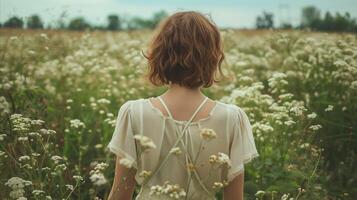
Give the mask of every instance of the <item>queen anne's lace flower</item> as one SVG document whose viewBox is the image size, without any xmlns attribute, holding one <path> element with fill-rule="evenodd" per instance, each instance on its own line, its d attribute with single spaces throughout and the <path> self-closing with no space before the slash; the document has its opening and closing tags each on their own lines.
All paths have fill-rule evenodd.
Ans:
<svg viewBox="0 0 357 200">
<path fill-rule="evenodd" d="M 220 166 L 225 166 L 225 165 L 229 168 L 230 168 L 232 164 L 231 165 L 231 161 L 229 157 L 229 156 L 221 152 L 217 152 L 219 153 L 216 155 L 211 155 L 209 158 L 209 162 L 212 164 L 218 164 Z"/>
<path fill-rule="evenodd" d="M 144 178 L 148 177 L 153 173 L 150 171 L 143 170 L 139 173 L 139 177 L 144 177 Z"/>
<path fill-rule="evenodd" d="M 11 198 L 16 199 L 24 198 L 25 190 L 24 191 L 25 186 L 26 186 L 32 185 L 32 182 L 30 181 L 25 180 L 19 177 L 12 177 L 4 184 L 12 189 L 9 195 Z"/>
<path fill-rule="evenodd" d="M 30 129 L 31 125 L 31 119 L 29 118 L 23 117 L 23 115 L 21 114 L 12 114 L 10 117 L 11 123 L 12 121 L 13 129 L 14 131 L 18 131 L 22 132 L 27 131 Z"/>
<path fill-rule="evenodd" d="M 212 129 L 207 128 L 203 128 L 202 130 L 201 128 L 200 136 L 201 134 L 201 138 L 208 141 L 216 138 L 216 132 Z"/>
<path fill-rule="evenodd" d="M 325 110 L 327 112 L 332 111 L 334 107 L 335 106 L 329 105 L 328 106 Z"/>
<path fill-rule="evenodd" d="M 58 164 L 63 158 L 59 156 L 55 155 L 51 157 L 51 160 L 53 160 L 55 164 Z"/>
<path fill-rule="evenodd" d="M 6 134 L 0 134 L 0 141 L 3 141 L 6 136 Z"/>
<path fill-rule="evenodd" d="M 135 135 L 134 138 L 139 141 L 141 146 L 142 146 L 144 150 L 147 150 L 153 148 L 153 149 L 157 147 L 156 146 L 152 139 L 146 136 L 142 135 Z"/>
<path fill-rule="evenodd" d="M 30 160 L 30 157 L 28 156 L 20 156 L 19 159 L 20 162 L 24 162 Z"/>
<path fill-rule="evenodd" d="M 134 161 L 130 159 L 123 157 L 125 158 L 121 158 L 119 162 L 121 162 L 119 163 L 127 168 L 132 168 L 134 163 Z"/>
<path fill-rule="evenodd" d="M 74 175 L 73 178 L 74 179 L 78 182 L 80 182 L 84 180 L 81 176 L 77 175 Z"/>
<path fill-rule="evenodd" d="M 214 182 L 213 186 L 212 187 L 212 188 L 217 189 L 223 188 L 224 186 L 225 185 L 221 182 Z"/>
<path fill-rule="evenodd" d="M 72 119 L 74 120 L 70 120 L 70 126 L 74 128 L 78 128 L 83 127 L 84 129 L 85 125 L 85 124 L 78 119 Z"/>
<path fill-rule="evenodd" d="M 186 193 L 184 189 L 182 188 L 177 184 L 169 184 L 168 181 L 166 181 L 163 186 L 157 185 L 151 187 L 150 190 L 150 195 L 163 195 L 176 199 L 181 199 L 185 197 L 186 195 Z"/>
<path fill-rule="evenodd" d="M 322 129 L 322 126 L 318 124 L 314 125 L 312 125 L 308 128 L 314 131 L 316 131 L 320 129 L 321 127 Z"/>
<path fill-rule="evenodd" d="M 310 113 L 312 114 L 308 114 L 307 116 L 309 119 L 313 119 L 317 117 L 317 114 L 315 113 Z"/>
<path fill-rule="evenodd" d="M 93 173 L 90 177 L 90 179 L 94 185 L 99 186 L 104 185 L 108 182 L 107 181 L 103 174 L 101 173 Z"/>
<path fill-rule="evenodd" d="M 38 196 L 46 193 L 42 190 L 33 190 L 32 193 L 34 196 Z"/>
<path fill-rule="evenodd" d="M 181 149 L 179 147 L 175 147 L 171 149 L 169 153 L 171 154 L 175 154 L 178 155 L 182 153 Z"/>
<path fill-rule="evenodd" d="M 107 180 L 104 175 L 103 172 L 108 165 L 107 163 L 102 162 L 95 164 L 95 165 L 94 169 L 90 171 L 90 179 L 92 183 L 96 186 L 98 186 L 105 185 L 107 182 Z"/>
</svg>

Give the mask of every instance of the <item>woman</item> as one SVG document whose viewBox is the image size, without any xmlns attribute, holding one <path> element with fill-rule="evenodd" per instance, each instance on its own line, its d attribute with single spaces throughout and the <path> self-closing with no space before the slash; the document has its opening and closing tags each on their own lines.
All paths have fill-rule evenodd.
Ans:
<svg viewBox="0 0 357 200">
<path fill-rule="evenodd" d="M 258 155 L 253 138 L 251 126 L 245 112 L 238 106 L 210 99 L 201 92 L 201 87 L 209 87 L 216 81 L 214 75 L 217 70 L 222 74 L 221 65 L 224 58 L 219 30 L 208 18 L 197 12 L 178 12 L 169 17 L 160 24 L 149 48 L 147 57 L 150 70 L 148 76 L 150 81 L 157 86 L 167 84 L 170 88 L 162 95 L 145 99 L 130 100 L 124 103 L 119 110 L 114 132 L 108 148 L 117 155 L 115 177 L 109 199 L 131 200 L 136 183 L 140 185 L 141 189 L 136 199 L 141 200 L 160 199 L 215 199 L 215 194 L 222 189 L 225 200 L 243 200 L 244 164 Z"/>
</svg>

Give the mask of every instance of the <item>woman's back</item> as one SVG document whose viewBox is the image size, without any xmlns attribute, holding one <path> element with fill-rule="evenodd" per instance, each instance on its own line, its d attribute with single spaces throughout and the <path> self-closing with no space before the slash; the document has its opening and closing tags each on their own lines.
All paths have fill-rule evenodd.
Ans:
<svg viewBox="0 0 357 200">
<path fill-rule="evenodd" d="M 164 99 L 154 98 L 130 100 L 124 103 L 119 110 L 117 121 L 113 136 L 108 146 L 117 156 L 116 173 L 110 197 L 121 199 L 130 197 L 136 182 L 143 187 L 136 199 L 165 199 L 169 197 L 199 200 L 200 199 L 214 199 L 215 193 L 227 185 L 227 198 L 243 199 L 243 168 L 243 164 L 258 155 L 255 146 L 251 128 L 247 115 L 238 106 L 210 100 L 200 92 L 202 87 L 209 87 L 218 81 L 216 72 L 222 73 L 221 65 L 224 58 L 222 42 L 219 30 L 211 20 L 198 12 L 189 11 L 175 13 L 160 23 L 145 56 L 148 61 L 148 80 L 156 86 L 169 85 Z M 129 190 L 121 185 L 127 180 Z M 136 168 L 136 172 L 129 171 L 124 168 Z M 236 176 L 235 181 L 229 182 Z M 125 180 L 121 181 L 124 176 Z"/>
<path fill-rule="evenodd" d="M 244 163 L 257 155 L 249 121 L 243 110 L 234 105 L 216 101 L 212 104 L 208 105 L 208 98 L 204 99 L 191 114 L 195 119 L 188 124 L 189 120 L 182 121 L 173 118 L 173 113 L 163 99 L 159 97 L 156 102 L 153 98 L 130 100 L 123 104 L 119 111 L 115 130 L 111 141 L 108 146 L 112 151 L 132 160 L 137 171 L 135 177 L 137 183 L 144 186 L 136 199 L 147 199 L 151 197 L 155 199 L 166 199 L 170 194 L 159 194 L 175 185 L 178 187 L 170 193 L 189 197 L 187 199 L 214 199 L 215 193 L 233 179 L 243 168 Z M 203 118 L 195 118 L 199 112 L 204 110 L 206 107 L 206 112 L 202 113 Z M 167 115 L 162 112 L 157 102 L 160 102 Z M 147 137 L 152 140 L 140 140 Z M 207 115 L 207 107 L 211 109 Z"/>
</svg>

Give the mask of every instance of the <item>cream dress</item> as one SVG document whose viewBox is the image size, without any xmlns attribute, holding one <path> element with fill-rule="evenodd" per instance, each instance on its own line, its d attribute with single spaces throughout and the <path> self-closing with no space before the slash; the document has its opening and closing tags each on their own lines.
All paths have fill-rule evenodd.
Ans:
<svg viewBox="0 0 357 200">
<path fill-rule="evenodd" d="M 140 191 L 135 200 L 152 200 L 186 199 L 203 200 L 216 199 L 215 194 L 221 189 L 222 183 L 227 183 L 244 170 L 244 165 L 252 159 L 258 156 L 249 120 L 245 112 L 238 106 L 217 101 L 207 118 L 191 121 L 206 102 L 208 97 L 197 107 L 190 120 L 186 121 L 175 120 L 162 98 L 159 97 L 169 116 L 165 116 L 158 108 L 154 107 L 149 98 L 143 99 L 130 100 L 124 103 L 119 110 L 113 135 L 107 147 L 115 154 L 125 157 L 133 162 L 133 166 L 137 171 L 135 177 L 136 181 L 141 187 Z M 137 134 L 150 138 L 156 147 L 144 150 L 141 142 L 133 137 Z M 212 139 L 201 137 L 201 129 L 214 129 L 216 137 Z M 210 162 L 210 155 L 221 155 L 216 162 Z M 221 164 L 224 159 L 228 158 L 229 164 Z M 151 173 L 149 177 L 142 174 L 145 171 Z M 176 189 L 172 189 L 169 185 L 177 185 Z M 150 192 L 155 190 L 164 192 Z M 166 185 L 165 189 L 159 190 Z"/>
</svg>

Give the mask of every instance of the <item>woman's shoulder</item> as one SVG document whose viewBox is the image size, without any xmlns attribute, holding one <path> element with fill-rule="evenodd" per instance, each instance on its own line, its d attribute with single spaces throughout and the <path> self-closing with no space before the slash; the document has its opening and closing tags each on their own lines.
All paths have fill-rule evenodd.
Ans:
<svg viewBox="0 0 357 200">
<path fill-rule="evenodd" d="M 230 118 L 234 120 L 238 120 L 238 119 L 246 117 L 247 115 L 244 109 L 240 106 L 236 104 L 232 103 L 228 103 L 220 101 L 217 101 L 220 106 L 226 110 L 226 111 L 230 117 Z"/>
<path fill-rule="evenodd" d="M 128 99 L 122 103 L 119 109 L 119 113 L 121 110 L 129 113 L 132 113 L 135 109 L 139 103 L 143 102 L 144 99 Z"/>
<path fill-rule="evenodd" d="M 231 103 L 228 103 L 221 101 L 216 100 L 216 101 L 218 104 L 219 105 L 223 108 L 231 112 L 232 113 L 234 113 L 239 112 L 244 110 L 239 106 L 235 104 Z"/>
<path fill-rule="evenodd" d="M 125 101 L 124 102 L 122 105 L 122 106 L 126 106 L 131 107 L 133 104 L 134 106 L 139 104 L 145 101 L 147 99 L 141 98 L 137 98 L 139 99 L 128 99 Z"/>
</svg>

